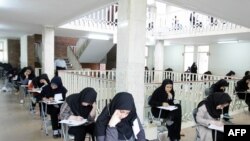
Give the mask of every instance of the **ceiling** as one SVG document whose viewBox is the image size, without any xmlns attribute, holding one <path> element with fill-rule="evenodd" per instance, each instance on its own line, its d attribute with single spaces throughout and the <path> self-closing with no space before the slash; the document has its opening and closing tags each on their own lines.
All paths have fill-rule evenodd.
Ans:
<svg viewBox="0 0 250 141">
<path fill-rule="evenodd" d="M 41 34 L 44 26 L 52 26 L 57 27 L 61 25 L 79 17 L 85 13 L 113 2 L 117 0 L 49 0 L 0 0 L 0 37 L 7 38 L 18 38 L 23 35 Z M 178 6 L 184 8 L 196 11 L 210 15 L 250 28 L 250 18 L 248 18 L 250 11 L 250 0 L 241 0 L 240 2 L 236 0 L 168 0 L 157 0 L 164 2 L 173 4 Z M 173 42 L 180 44 L 180 43 L 193 44 L 191 43 L 205 44 L 218 41 L 219 40 L 229 40 L 233 39 L 242 40 L 249 40 L 250 42 L 250 37 L 249 33 L 244 33 L 240 34 L 221 35 L 215 36 L 177 39 L 174 39 Z M 55 35 L 62 36 L 77 37 L 81 37 L 85 36 L 90 32 L 83 31 L 79 31 L 71 30 L 67 29 L 55 28 Z"/>
<path fill-rule="evenodd" d="M 56 27 L 77 18 L 83 14 L 92 10 L 108 4 L 113 2 L 116 0 L 0 0 L 0 37 L 11 38 L 18 38 L 23 35 L 36 34 L 34 33 L 41 34 L 44 26 L 49 26 Z M 55 34 L 59 33 L 61 35 L 67 35 L 68 31 L 71 36 L 71 31 L 68 30 L 62 31 L 62 29 L 56 29 Z M 80 35 L 85 34 L 81 32 L 82 33 L 75 33 Z"/>
</svg>

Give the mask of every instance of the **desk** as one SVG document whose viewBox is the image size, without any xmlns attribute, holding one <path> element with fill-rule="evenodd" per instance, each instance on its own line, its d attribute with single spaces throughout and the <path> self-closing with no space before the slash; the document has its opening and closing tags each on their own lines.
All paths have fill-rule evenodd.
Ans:
<svg viewBox="0 0 250 141">
<path fill-rule="evenodd" d="M 48 125 L 47 126 L 48 122 L 47 109 L 48 104 L 49 105 L 54 105 L 61 104 L 65 101 L 40 101 L 41 105 L 41 109 L 42 113 L 41 114 L 42 118 L 41 116 L 42 124 L 42 128 L 45 132 L 45 133 L 48 137 L 48 127 L 47 129 Z M 45 104 L 45 108 L 44 106 Z"/>
<path fill-rule="evenodd" d="M 164 110 L 172 111 L 177 109 L 177 107 L 173 105 L 168 105 L 170 106 L 158 106 L 157 108 L 161 109 L 160 110 L 158 119 L 160 119 L 160 117 L 163 109 Z"/>
<path fill-rule="evenodd" d="M 235 92 L 236 97 L 235 97 L 234 101 L 233 105 L 234 104 L 232 109 L 234 110 L 236 107 L 237 105 L 238 107 L 236 108 L 239 108 L 240 109 L 243 103 L 242 103 L 244 99 L 245 103 L 247 99 L 250 99 L 250 98 L 248 98 L 250 95 L 249 96 L 250 92 L 250 91 L 244 91 L 242 92 Z"/>
<path fill-rule="evenodd" d="M 69 140 L 69 136 L 68 131 L 69 127 L 78 126 L 85 124 L 87 121 L 87 119 L 83 119 L 82 121 L 68 120 L 62 120 L 58 123 L 61 123 L 62 132 L 63 136 L 63 140 L 65 141 L 68 141 Z"/>
<path fill-rule="evenodd" d="M 41 93 L 41 89 L 30 89 L 32 90 L 28 90 L 29 100 L 28 98 L 29 102 L 29 106 L 28 107 L 30 111 L 31 109 L 31 113 L 34 119 L 35 115 L 35 112 L 33 107 L 32 104 L 33 103 L 37 104 L 35 103 L 37 103 L 37 101 L 35 98 L 35 102 L 34 101 L 34 97 L 33 93 L 39 93 L 40 94 Z M 41 112 L 41 109 L 40 110 Z"/>
</svg>

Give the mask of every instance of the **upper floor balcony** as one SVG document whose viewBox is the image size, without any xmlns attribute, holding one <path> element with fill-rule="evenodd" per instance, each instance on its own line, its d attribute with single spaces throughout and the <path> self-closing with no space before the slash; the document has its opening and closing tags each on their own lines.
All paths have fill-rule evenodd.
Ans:
<svg viewBox="0 0 250 141">
<path fill-rule="evenodd" d="M 147 15 L 146 23 L 147 37 L 153 36 L 156 39 L 167 39 L 180 38 L 201 36 L 218 35 L 238 33 L 250 32 L 250 30 L 244 27 L 215 17 L 184 9 L 172 6 L 168 6 L 176 10 L 164 10 L 168 12 L 163 13 L 159 13 L 154 9 L 158 9 L 157 5 L 155 6 L 148 6 L 146 15 Z M 114 34 L 117 32 L 118 12 L 118 3 L 116 2 L 110 5 L 102 7 L 98 9 L 93 10 L 79 18 L 72 21 L 59 27 L 63 28 L 86 31 L 103 33 Z"/>
</svg>

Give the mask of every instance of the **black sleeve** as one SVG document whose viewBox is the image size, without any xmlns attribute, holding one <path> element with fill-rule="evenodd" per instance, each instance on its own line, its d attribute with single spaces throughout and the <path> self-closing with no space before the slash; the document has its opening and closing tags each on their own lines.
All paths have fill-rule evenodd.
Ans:
<svg viewBox="0 0 250 141">
<path fill-rule="evenodd" d="M 69 91 L 64 87 L 63 86 L 62 98 L 63 96 L 63 101 L 65 101 L 66 97 L 66 93 Z"/>
<path fill-rule="evenodd" d="M 148 104 L 152 107 L 162 106 L 162 103 L 160 95 L 157 91 L 158 90 L 155 90 L 149 100 L 149 103 Z"/>
</svg>

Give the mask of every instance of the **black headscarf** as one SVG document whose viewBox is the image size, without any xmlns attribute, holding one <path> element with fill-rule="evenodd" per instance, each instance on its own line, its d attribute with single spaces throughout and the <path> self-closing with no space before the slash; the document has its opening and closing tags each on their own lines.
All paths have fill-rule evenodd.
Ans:
<svg viewBox="0 0 250 141">
<path fill-rule="evenodd" d="M 76 116 L 80 116 L 84 118 L 88 118 L 89 114 L 93 107 L 92 104 L 96 101 L 97 93 L 93 88 L 88 87 L 84 89 L 78 94 L 73 94 L 67 97 L 66 100 L 66 101 L 74 115 Z M 87 106 L 84 106 L 83 107 L 82 102 L 85 102 L 91 104 Z"/>
<path fill-rule="evenodd" d="M 52 85 L 48 85 L 43 88 L 41 93 L 42 95 L 42 97 L 48 97 L 46 98 L 53 97 L 54 97 L 55 94 L 62 93 L 63 100 L 65 100 L 66 95 L 67 91 L 67 89 L 63 86 L 61 78 L 58 76 L 54 76 L 56 77 L 53 77 L 50 84 L 52 84 L 52 83 L 57 85 L 57 88 L 56 89 L 52 89 L 51 86 Z"/>
<path fill-rule="evenodd" d="M 30 66 L 26 67 L 24 67 L 21 71 L 20 77 L 23 79 L 27 78 L 26 77 L 24 73 L 27 71 L 25 70 L 30 70 L 31 72 L 28 77 L 29 80 L 33 80 L 31 79 L 35 78 L 35 74 L 33 68 Z"/>
<path fill-rule="evenodd" d="M 220 118 L 220 116 L 222 112 L 222 110 L 220 109 L 216 109 L 217 106 L 223 104 L 230 103 L 232 101 L 230 97 L 227 93 L 221 92 L 217 92 L 215 93 L 210 95 L 201 103 L 205 104 L 205 105 L 210 116 L 214 118 Z M 199 104 L 198 107 L 202 105 L 203 104 Z"/>
<path fill-rule="evenodd" d="M 149 101 L 149 105 L 153 106 L 151 107 L 161 106 L 163 102 L 166 102 L 170 104 L 171 105 L 172 105 L 175 103 L 173 102 L 175 95 L 173 87 L 171 91 L 170 91 L 172 95 L 172 99 L 170 99 L 169 100 L 168 95 L 165 90 L 166 85 L 170 84 L 173 85 L 173 81 L 169 79 L 167 79 L 163 80 L 163 81 L 160 87 L 159 87 L 154 91 L 150 100 Z"/>
<path fill-rule="evenodd" d="M 213 92 L 223 92 L 225 91 L 219 88 L 223 87 L 228 87 L 229 85 L 229 83 L 224 79 L 220 79 L 220 80 L 216 82 L 216 83 L 211 86 Z"/>
<path fill-rule="evenodd" d="M 40 83 L 40 80 L 43 79 L 49 84 L 50 84 L 50 81 L 47 74 L 43 73 L 45 74 L 41 74 L 40 76 L 36 77 L 32 80 L 32 82 L 35 88 L 38 88 L 36 87 L 40 88 L 45 85 L 42 83 Z"/>
<path fill-rule="evenodd" d="M 116 109 L 124 110 L 128 110 L 130 111 L 128 116 L 120 121 L 116 126 L 118 133 L 118 139 L 121 140 L 125 140 L 125 138 L 126 136 L 126 139 L 130 139 L 133 135 L 133 129 L 132 131 L 133 122 L 137 117 L 137 115 L 133 97 L 130 93 L 124 92 L 119 92 L 121 93 L 117 93 L 110 103 L 110 104 L 105 107 L 102 112 L 99 116 L 96 123 L 96 128 L 97 136 L 105 136 L 106 134 L 106 129 L 111 118 Z"/>
</svg>

